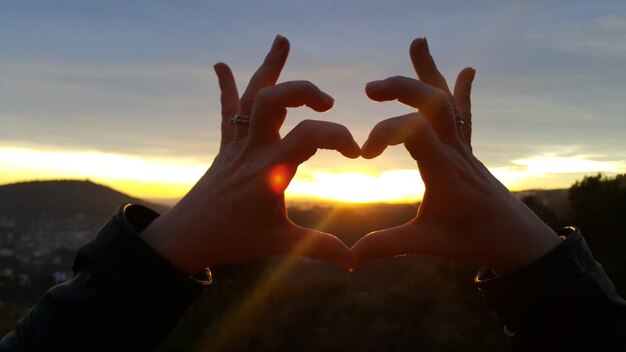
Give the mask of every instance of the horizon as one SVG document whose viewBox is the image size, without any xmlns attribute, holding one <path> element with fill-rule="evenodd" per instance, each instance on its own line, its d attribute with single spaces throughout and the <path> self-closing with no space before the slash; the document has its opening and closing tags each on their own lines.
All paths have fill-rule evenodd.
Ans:
<svg viewBox="0 0 626 352">
<path fill-rule="evenodd" d="M 415 201 L 410 200 L 390 201 L 366 201 L 368 202 L 338 200 L 321 198 L 304 197 L 298 198 L 291 197 L 286 199 L 286 204 L 288 208 L 307 209 L 317 207 L 361 207 L 393 205 L 419 205 L 422 199 Z M 63 182 L 79 182 L 90 183 L 97 186 L 108 188 L 111 190 L 136 199 L 158 205 L 170 207 L 174 206 L 182 198 L 143 198 L 116 188 L 111 185 L 95 181 L 87 178 L 88 179 L 36 179 L 0 184 L 0 187 L 15 185 L 32 183 Z M 526 194 L 536 192 L 563 191 L 567 191 L 573 184 L 569 187 L 561 188 L 539 189 L 540 188 L 511 191 L 519 197 Z M 601 176 L 606 177 L 606 175 Z"/>
<path fill-rule="evenodd" d="M 115 1 L 97 4 L 66 0 L 47 3 L 25 1 L 0 3 L 0 123 L 0 184 L 37 179 L 65 178 L 90 179 L 140 199 L 178 198 L 185 194 L 209 167 L 219 145 L 219 90 L 211 65 L 221 61 L 231 64 L 240 92 L 262 60 L 275 35 L 280 33 L 291 41 L 291 52 L 280 81 L 308 79 L 337 99 L 334 108 L 322 115 L 303 108 L 290 109 L 282 135 L 304 119 L 323 119 L 346 125 L 360 145 L 379 120 L 412 111 L 397 103 L 371 103 L 363 93 L 365 82 L 394 75 L 415 76 L 408 57 L 408 46 L 415 37 L 427 37 L 435 60 L 451 86 L 462 67 L 471 66 L 478 69 L 472 95 L 475 155 L 511 190 L 567 188 L 575 181 L 600 172 L 608 176 L 626 173 L 626 121 L 623 117 L 626 107 L 626 4 L 616 0 L 590 3 L 582 1 L 503 3 L 449 1 L 424 3 L 357 1 L 336 2 L 325 0 L 310 4 L 275 0 L 252 5 L 237 1 L 189 2 L 182 6 L 161 1 L 128 3 Z M 414 162 L 402 147 L 396 145 L 374 160 L 348 160 L 333 152 L 321 150 L 301 167 L 286 192 L 286 200 L 325 198 L 333 201 L 410 203 L 421 200 L 424 188 Z"/>
</svg>

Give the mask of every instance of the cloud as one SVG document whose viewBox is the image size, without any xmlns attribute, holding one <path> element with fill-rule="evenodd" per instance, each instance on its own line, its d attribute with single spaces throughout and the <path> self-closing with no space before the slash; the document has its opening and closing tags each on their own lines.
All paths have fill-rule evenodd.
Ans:
<svg viewBox="0 0 626 352">
<path fill-rule="evenodd" d="M 626 55 L 626 43 L 622 40 L 626 35 L 626 12 L 622 11 L 622 13 L 603 14 L 586 20 L 585 19 L 577 21 L 567 20 L 561 22 L 543 39 L 558 49 L 571 54 L 588 55 L 605 60 L 610 59 L 623 59 Z"/>
<path fill-rule="evenodd" d="M 217 83 L 211 68 L 189 65 L 166 64 L 136 65 L 53 64 L 37 62 L 12 63 L 1 62 L 0 67 L 3 77 L 0 87 L 0 119 L 3 125 L 12 127 L 0 129 L 0 138 L 5 142 L 19 143 L 27 140 L 32 144 L 57 146 L 62 148 L 97 149 L 102 151 L 128 153 L 169 153 L 173 155 L 205 155 L 208 148 L 216 147 L 209 142 L 219 137 L 219 96 L 215 94 Z"/>
<path fill-rule="evenodd" d="M 616 15 L 612 14 L 612 15 L 603 16 L 595 19 L 594 21 L 598 29 L 618 35 L 626 35 L 626 18 Z"/>
<path fill-rule="evenodd" d="M 3 171 L 0 181 L 5 183 L 35 179 L 92 179 L 112 185 L 129 183 L 136 184 L 148 184 L 158 190 L 142 188 L 146 193 L 140 196 L 182 196 L 206 171 L 208 164 L 197 160 L 185 158 L 155 157 L 148 158 L 129 155 L 88 151 L 44 150 L 26 148 L 0 147 L 0 167 Z M 131 193 L 137 196 L 137 190 L 130 189 Z"/>
<path fill-rule="evenodd" d="M 303 109 L 291 109 L 283 133 L 305 118 L 324 119 L 346 124 L 361 143 L 373 125 L 380 120 L 413 110 L 394 101 L 375 105 L 363 93 L 364 82 L 397 74 L 415 76 L 408 57 L 408 45 L 415 36 L 427 36 L 437 63 L 451 85 L 459 69 L 470 64 L 478 69 L 473 95 L 475 149 L 487 165 L 510 166 L 509 162 L 575 145 L 580 155 L 599 154 L 613 160 L 626 160 L 625 121 L 626 79 L 625 5 L 620 1 L 595 2 L 575 1 L 476 2 L 452 1 L 336 1 L 298 2 L 279 0 L 253 3 L 242 1 L 190 1 L 183 5 L 160 1 L 114 2 L 89 3 L 63 0 L 34 6 L 28 1 L 3 3 L 0 18 L 0 138 L 5 145 L 68 150 L 89 150 L 139 156 L 161 155 L 188 157 L 203 160 L 218 150 L 219 93 L 210 65 L 221 60 L 233 66 L 241 94 L 248 80 L 262 60 L 275 33 L 282 33 L 292 40 L 292 51 L 282 79 L 309 79 L 337 98 L 334 109 L 322 115 Z M 413 163 L 401 146 L 370 162 L 370 170 L 378 171 L 410 168 Z M 322 170 L 342 164 L 322 152 L 308 163 Z"/>
<path fill-rule="evenodd" d="M 519 159 L 512 160 L 510 166 L 492 168 L 490 169 L 495 176 L 508 187 L 516 190 L 532 188 L 548 188 L 565 187 L 570 185 L 563 182 L 567 180 L 570 184 L 579 179 L 583 176 L 596 173 L 615 174 L 626 172 L 626 162 L 619 160 L 600 160 L 604 157 L 595 155 L 577 155 L 565 156 L 552 153 L 547 153 Z"/>
</svg>

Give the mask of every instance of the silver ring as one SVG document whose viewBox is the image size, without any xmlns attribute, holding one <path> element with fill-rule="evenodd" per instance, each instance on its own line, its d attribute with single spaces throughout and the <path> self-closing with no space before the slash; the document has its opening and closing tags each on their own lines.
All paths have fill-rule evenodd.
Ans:
<svg viewBox="0 0 626 352">
<path fill-rule="evenodd" d="M 232 116 L 230 119 L 230 124 L 247 124 L 250 122 L 250 118 L 247 116 L 237 114 L 237 115 Z"/>
</svg>

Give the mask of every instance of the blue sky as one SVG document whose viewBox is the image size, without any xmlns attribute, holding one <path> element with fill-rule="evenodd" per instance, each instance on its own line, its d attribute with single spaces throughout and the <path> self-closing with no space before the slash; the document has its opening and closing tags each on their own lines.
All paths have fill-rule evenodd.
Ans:
<svg viewBox="0 0 626 352">
<path fill-rule="evenodd" d="M 209 163 L 217 151 L 219 109 L 217 85 L 211 65 L 222 60 L 233 67 L 241 92 L 278 32 L 291 40 L 292 51 L 281 80 L 309 79 L 336 98 L 335 108 L 322 115 L 303 109 L 291 111 L 283 133 L 305 118 L 326 119 L 345 124 L 361 144 L 377 121 L 410 111 L 396 103 L 371 103 L 362 92 L 365 82 L 398 74 L 413 76 L 407 48 L 414 37 L 426 36 L 442 72 L 452 84 L 458 71 L 467 65 L 477 68 L 474 101 L 475 152 L 489 167 L 510 172 L 525 171 L 523 161 L 548 156 L 598 162 L 586 168 L 557 172 L 524 184 L 529 187 L 568 185 L 574 179 L 592 171 L 625 172 L 626 142 L 626 3 L 622 1 L 314 1 L 24 1 L 0 0 L 0 148 L 26 148 L 33 150 L 91 151 L 149 158 L 180 158 Z M 410 169 L 414 165 L 400 146 L 370 162 L 358 161 L 354 164 L 375 173 L 396 169 Z M 322 152 L 307 164 L 308 170 L 331 170 L 346 162 L 331 152 Z"/>
</svg>

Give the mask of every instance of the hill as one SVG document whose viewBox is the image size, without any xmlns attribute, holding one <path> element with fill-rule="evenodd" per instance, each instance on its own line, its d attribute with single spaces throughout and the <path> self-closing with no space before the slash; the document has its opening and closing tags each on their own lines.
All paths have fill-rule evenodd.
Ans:
<svg viewBox="0 0 626 352">
<path fill-rule="evenodd" d="M 130 202 L 144 204 L 161 213 L 168 209 L 165 206 L 149 203 L 114 190 L 106 186 L 97 184 L 90 181 L 68 180 L 60 180 L 56 181 L 35 181 L 11 184 L 0 186 L 0 217 L 13 218 L 64 218 L 73 217 L 80 214 L 88 218 L 105 219 L 109 218 L 122 203 Z"/>
<path fill-rule="evenodd" d="M 533 197 L 541 204 L 548 209 L 554 212 L 557 216 L 561 218 L 565 217 L 570 204 L 569 203 L 569 189 L 553 189 L 551 190 L 528 190 L 516 192 L 513 192 L 516 196 L 523 200 L 529 197 Z"/>
</svg>

